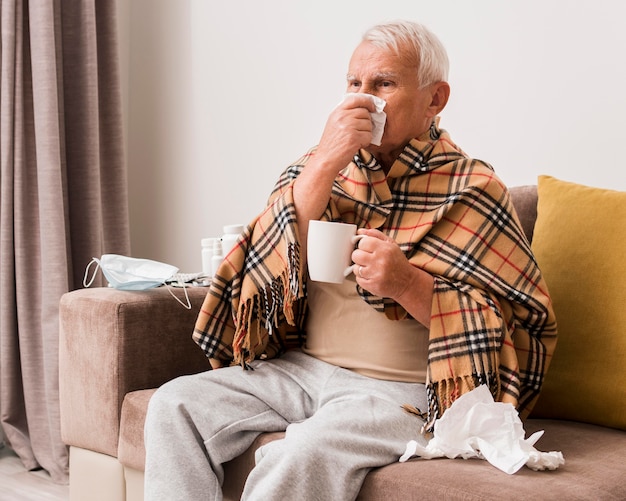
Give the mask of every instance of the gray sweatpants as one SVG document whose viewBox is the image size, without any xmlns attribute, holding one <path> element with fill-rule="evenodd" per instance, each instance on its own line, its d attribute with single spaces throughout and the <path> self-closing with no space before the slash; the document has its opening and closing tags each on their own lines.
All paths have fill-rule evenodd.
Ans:
<svg viewBox="0 0 626 501">
<path fill-rule="evenodd" d="M 402 403 L 409 403 L 425 409 L 425 389 L 421 384 L 384 381 L 366 377 L 321 361 L 299 352 L 289 352 L 280 359 L 253 362 L 254 371 L 245 371 L 240 367 L 230 367 L 175 379 L 161 387 L 151 399 L 145 426 L 146 461 L 145 478 L 145 501 L 168 500 L 222 500 L 223 464 L 243 453 L 261 432 L 286 430 L 285 438 L 268 444 L 256 453 L 256 466 L 248 477 L 242 499 L 267 501 L 308 500 L 352 500 L 356 498 L 365 476 L 370 469 L 395 462 L 404 453 L 407 441 L 417 437 L 422 421 L 400 409 Z"/>
</svg>

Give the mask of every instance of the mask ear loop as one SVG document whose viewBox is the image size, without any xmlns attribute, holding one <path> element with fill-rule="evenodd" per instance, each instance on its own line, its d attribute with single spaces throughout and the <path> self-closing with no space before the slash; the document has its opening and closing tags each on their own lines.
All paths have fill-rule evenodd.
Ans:
<svg viewBox="0 0 626 501">
<path fill-rule="evenodd" d="M 189 310 L 191 310 L 192 306 L 190 302 L 190 301 L 187 290 L 187 286 L 181 281 L 179 281 L 179 285 L 183 288 L 185 294 L 186 302 L 187 303 L 184 302 L 175 295 L 172 290 L 170 286 L 166 283 L 164 284 L 168 290 L 169 293 L 184 307 Z"/>
<path fill-rule="evenodd" d="M 92 285 L 95 279 L 97 272 L 100 267 L 100 262 L 98 259 L 94 257 L 87 266 L 86 268 L 84 277 L 83 282 L 84 287 L 88 288 Z M 87 284 L 87 279 L 89 271 L 89 270 L 94 263 L 97 263 L 96 267 L 91 278 Z"/>
</svg>

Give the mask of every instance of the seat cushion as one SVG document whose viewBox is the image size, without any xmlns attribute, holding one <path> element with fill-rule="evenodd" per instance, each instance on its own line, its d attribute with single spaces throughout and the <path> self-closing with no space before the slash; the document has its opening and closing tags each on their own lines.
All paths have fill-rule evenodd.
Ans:
<svg viewBox="0 0 626 501">
<path fill-rule="evenodd" d="M 404 463 L 396 463 L 374 470 L 368 474 L 358 499 L 362 501 L 391 501 L 421 498 L 425 499 L 472 500 L 499 499 L 516 500 L 539 499 L 554 495 L 560 499 L 590 499 L 617 500 L 626 499 L 626 432 L 589 424 L 558 420 L 530 419 L 524 424 L 527 435 L 539 430 L 546 431 L 535 447 L 542 451 L 558 450 L 563 452 L 565 464 L 555 471 L 536 472 L 524 467 L 514 475 L 507 475 L 483 460 L 441 459 L 426 460 L 414 459 Z M 143 425 L 149 399 L 155 390 L 142 390 L 128 394 L 123 404 L 119 451 L 119 459 L 122 464 L 143 471 L 145 453 L 143 441 Z M 267 442 L 284 437 L 283 433 L 261 434 L 243 455 L 225 465 L 224 499 L 238 499 L 248 473 L 254 465 L 254 451 Z"/>
<path fill-rule="evenodd" d="M 536 446 L 541 451 L 560 450 L 564 454 L 565 464 L 555 471 L 533 471 L 525 467 L 513 475 L 507 475 L 485 461 L 476 459 L 437 459 L 429 460 L 415 459 L 405 463 L 397 463 L 369 472 L 359 496 L 359 501 L 421 499 L 472 500 L 501 499 L 525 501 L 531 499 L 583 499 L 622 500 L 626 498 L 626 432 L 588 424 L 560 421 L 531 419 L 524 424 L 527 435 L 538 430 L 546 430 Z"/>
<path fill-rule="evenodd" d="M 149 400 L 157 389 L 150 389 L 146 390 L 140 390 L 128 393 L 125 397 L 122 406 L 120 421 L 120 430 L 118 446 L 118 459 L 123 465 L 137 470 L 144 471 L 145 464 L 144 426 Z"/>
</svg>

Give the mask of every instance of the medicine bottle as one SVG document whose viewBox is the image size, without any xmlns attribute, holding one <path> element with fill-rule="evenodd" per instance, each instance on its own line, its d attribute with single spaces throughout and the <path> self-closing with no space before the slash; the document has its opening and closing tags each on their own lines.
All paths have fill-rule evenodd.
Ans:
<svg viewBox="0 0 626 501">
<path fill-rule="evenodd" d="M 215 238 L 203 238 L 201 241 L 202 273 L 208 277 L 212 277 L 213 273 L 212 264 L 213 249 L 214 243 Z"/>
<path fill-rule="evenodd" d="M 244 225 L 240 224 L 235 224 L 231 225 L 227 225 L 223 227 L 222 244 L 222 250 L 225 257 L 235 245 L 239 236 L 244 230 Z"/>
<path fill-rule="evenodd" d="M 211 259 L 212 275 L 214 277 L 217 271 L 224 258 L 224 255 L 222 249 L 222 244 L 221 239 L 215 238 L 213 242 L 213 254 Z"/>
</svg>

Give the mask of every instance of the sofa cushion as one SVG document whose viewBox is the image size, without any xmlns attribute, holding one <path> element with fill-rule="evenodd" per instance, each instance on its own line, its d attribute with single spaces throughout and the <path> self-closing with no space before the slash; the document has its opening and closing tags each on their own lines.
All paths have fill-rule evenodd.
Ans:
<svg viewBox="0 0 626 501">
<path fill-rule="evenodd" d="M 531 499 L 546 499 L 551 496 L 557 499 L 586 499 L 621 500 L 626 499 L 626 479 L 623 466 L 626 462 L 626 433 L 616 430 L 588 424 L 562 421 L 531 419 L 524 424 L 527 435 L 539 430 L 544 430 L 546 434 L 536 443 L 539 450 L 560 450 L 564 454 L 565 464 L 555 471 L 533 471 L 524 467 L 514 475 L 507 475 L 483 460 L 443 459 L 424 460 L 414 459 L 404 463 L 397 462 L 390 465 L 372 470 L 367 476 L 357 500 L 362 501 L 421 499 L 471 500 L 500 499 L 524 501 Z M 225 486 L 225 499 L 239 499 L 247 474 L 254 464 L 254 450 L 271 440 L 283 438 L 283 433 L 261 434 L 243 455 L 225 466 L 227 482 Z"/>
<path fill-rule="evenodd" d="M 144 428 L 149 400 L 157 389 L 148 389 L 146 390 L 140 390 L 128 393 L 125 397 L 122 406 L 120 420 L 120 429 L 118 447 L 118 459 L 124 466 L 143 471 L 145 468 L 145 455 Z"/>
<path fill-rule="evenodd" d="M 626 460 L 626 432 L 589 424 L 561 421 L 530 419 L 524 424 L 527 435 L 538 430 L 544 430 L 545 434 L 537 443 L 537 448 L 542 451 L 559 450 L 563 452 L 565 464 L 555 471 L 533 471 L 525 467 L 513 475 L 507 475 L 483 460 L 473 459 L 414 459 L 404 463 L 396 463 L 374 470 L 368 474 L 358 497 L 358 501 L 377 500 L 436 499 L 474 501 L 505 499 L 509 501 L 524 501 L 533 499 L 626 500 L 626 478 L 623 465 Z"/>
<path fill-rule="evenodd" d="M 546 378 L 544 388 L 534 411 L 533 416 L 567 419 L 626 429 L 626 337 L 624 331 L 626 324 L 626 288 L 623 283 L 626 273 L 626 193 L 590 187 L 563 181 L 547 176 L 541 176 L 538 181 L 538 212 L 532 247 L 551 294 L 558 325 L 559 338 L 554 356 Z"/>
<path fill-rule="evenodd" d="M 430 460 L 414 459 L 404 463 L 396 463 L 373 470 L 368 474 L 358 499 L 362 501 L 370 500 L 423 499 L 475 500 L 494 499 L 520 500 L 537 499 L 556 493 L 559 499 L 593 499 L 618 500 L 626 499 L 626 479 L 623 466 L 626 462 L 626 432 L 588 424 L 564 421 L 530 419 L 524 424 L 527 435 L 543 429 L 545 433 L 536 445 L 539 450 L 558 450 L 564 453 L 565 464 L 555 471 L 536 472 L 524 467 L 514 475 L 507 475 L 485 461 L 473 459 L 436 459 Z M 125 399 L 122 432 L 120 439 L 120 461 L 126 466 L 143 464 L 143 433 L 137 426 L 143 422 L 148 401 L 153 391 L 135 391 L 130 398 Z M 225 500 L 239 499 L 246 478 L 254 463 L 255 450 L 269 441 L 282 438 L 285 433 L 267 433 L 260 435 L 246 452 L 225 466 L 226 482 L 224 486 Z"/>
</svg>

